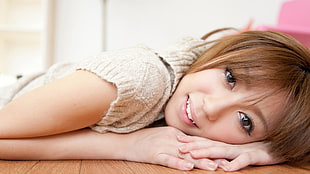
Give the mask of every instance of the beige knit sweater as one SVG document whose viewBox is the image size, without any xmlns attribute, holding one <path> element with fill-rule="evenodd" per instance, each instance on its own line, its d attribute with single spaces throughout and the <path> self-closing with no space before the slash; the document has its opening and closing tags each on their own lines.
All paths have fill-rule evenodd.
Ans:
<svg viewBox="0 0 310 174">
<path fill-rule="evenodd" d="M 96 56 L 77 63 L 66 63 L 56 64 L 50 68 L 45 73 L 29 77 L 24 77 L 12 86 L 0 89 L 0 108 L 13 99 L 32 89 L 36 88 L 75 71 L 79 69 L 92 72 L 101 78 L 106 80 L 116 85 L 118 93 L 117 99 L 111 103 L 111 107 L 105 115 L 103 115 L 101 121 L 91 126 L 92 129 L 101 133 L 109 131 L 120 133 L 127 133 L 147 126 L 157 120 L 163 118 L 163 109 L 165 104 L 175 89 L 181 77 L 193 62 L 206 48 L 202 47 L 191 49 L 194 46 L 202 44 L 202 40 L 188 37 L 182 40 L 165 51 L 156 52 L 145 46 L 138 46 L 126 49 L 110 51 L 104 52 Z"/>
</svg>

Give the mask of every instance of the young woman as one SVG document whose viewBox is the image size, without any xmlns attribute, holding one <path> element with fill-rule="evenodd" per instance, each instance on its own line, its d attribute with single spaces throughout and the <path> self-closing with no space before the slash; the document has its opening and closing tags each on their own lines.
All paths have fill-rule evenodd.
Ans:
<svg viewBox="0 0 310 174">
<path fill-rule="evenodd" d="M 186 38 L 168 51 L 156 52 L 144 46 L 102 53 L 97 57 L 78 63 L 58 64 L 50 68 L 46 73 L 28 78 L 23 78 L 16 84 L 1 90 L 1 102 L 3 106 L 0 112 L 0 159 L 118 159 L 158 164 L 183 170 L 190 170 L 194 167 L 210 170 L 220 167 L 227 171 L 233 171 L 252 164 L 260 165 L 277 163 L 285 161 L 309 162 L 310 126 L 309 113 L 310 51 L 292 38 L 284 34 L 268 31 L 250 31 L 238 34 L 226 36 L 212 42 L 205 41 L 209 34 L 201 39 Z M 164 117 L 169 127 L 143 128 Z"/>
</svg>

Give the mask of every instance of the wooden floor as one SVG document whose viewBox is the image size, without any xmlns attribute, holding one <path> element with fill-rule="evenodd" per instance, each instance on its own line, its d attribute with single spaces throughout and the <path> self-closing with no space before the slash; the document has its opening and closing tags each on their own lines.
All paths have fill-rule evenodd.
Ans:
<svg viewBox="0 0 310 174">
<path fill-rule="evenodd" d="M 188 174 L 221 174 L 226 173 L 220 169 L 216 171 L 206 171 L 195 169 L 191 171 L 182 171 L 176 170 L 161 166 L 148 164 L 139 163 L 123 161 L 97 160 L 78 160 L 56 161 L 8 161 L 0 160 L 0 174 L 67 174 L 123 174 Z M 267 166 L 255 167 L 248 167 L 240 171 L 231 173 L 235 174 L 310 174 L 309 166 L 303 167 L 294 167 L 284 164 L 282 165 Z"/>
</svg>

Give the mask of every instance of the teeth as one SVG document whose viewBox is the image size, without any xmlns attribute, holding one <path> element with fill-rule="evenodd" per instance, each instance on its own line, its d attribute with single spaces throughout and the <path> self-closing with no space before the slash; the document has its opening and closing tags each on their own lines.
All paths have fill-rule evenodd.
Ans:
<svg viewBox="0 0 310 174">
<path fill-rule="evenodd" d="M 189 119 L 195 124 L 195 121 L 193 119 L 191 115 L 191 111 L 190 107 L 189 98 L 187 101 L 186 111 Z"/>
</svg>

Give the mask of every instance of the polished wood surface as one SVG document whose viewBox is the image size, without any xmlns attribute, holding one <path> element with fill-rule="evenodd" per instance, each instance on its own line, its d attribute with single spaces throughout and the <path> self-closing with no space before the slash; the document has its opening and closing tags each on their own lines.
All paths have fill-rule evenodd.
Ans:
<svg viewBox="0 0 310 174">
<path fill-rule="evenodd" d="M 248 167 L 242 170 L 235 172 L 225 172 L 219 168 L 217 171 L 205 171 L 197 169 L 190 171 L 181 171 L 157 165 L 147 164 L 132 162 L 124 161 L 102 160 L 77 160 L 55 161 L 10 161 L 0 160 L 0 174 L 98 174 L 156 174 L 221 174 L 227 173 L 240 174 L 310 174 L 309 166 L 301 167 L 294 167 L 284 164 L 280 165 L 266 166 L 252 167 Z"/>
</svg>

